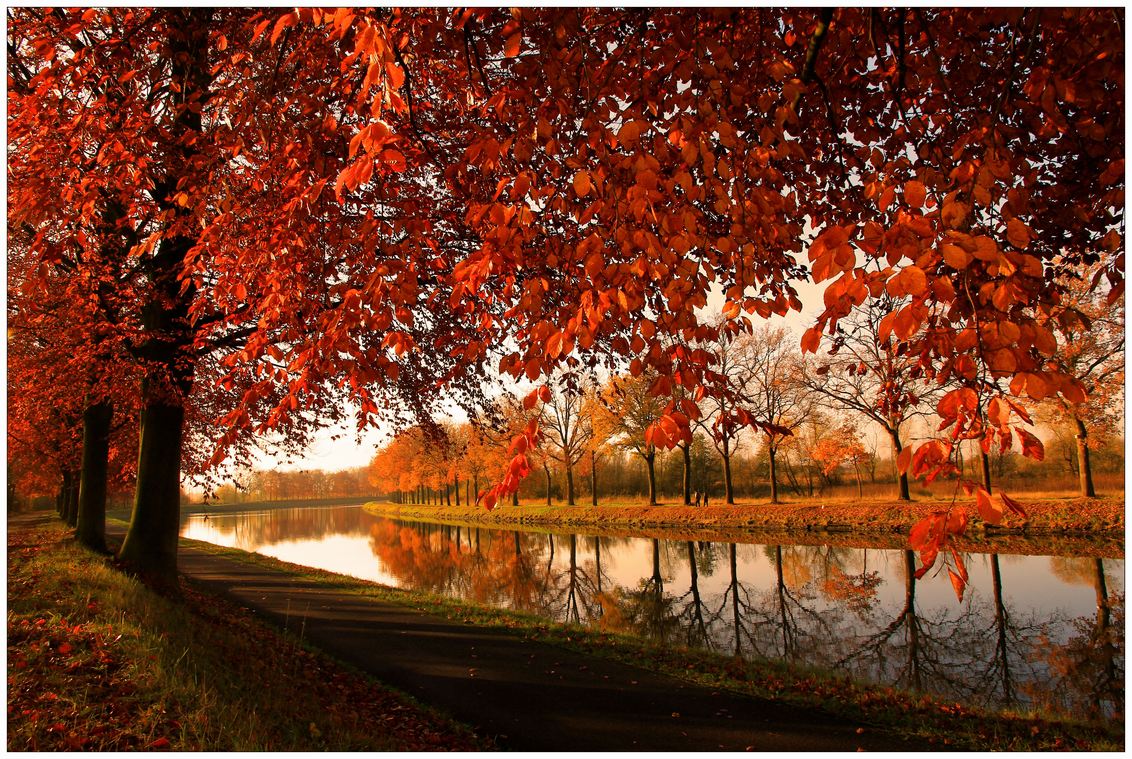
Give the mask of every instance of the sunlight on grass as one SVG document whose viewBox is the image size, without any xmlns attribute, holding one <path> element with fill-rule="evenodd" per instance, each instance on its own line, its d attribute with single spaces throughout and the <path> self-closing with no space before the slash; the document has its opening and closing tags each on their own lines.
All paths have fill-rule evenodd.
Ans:
<svg viewBox="0 0 1132 759">
<path fill-rule="evenodd" d="M 8 654 L 9 658 L 9 750 L 99 750 L 152 749 L 239 751 L 353 750 L 394 751 L 476 748 L 477 744 L 468 732 L 393 692 L 249 616 L 241 607 L 183 585 L 177 598 L 163 597 L 109 565 L 106 559 L 78 547 L 60 524 L 9 534 Z"/>
</svg>

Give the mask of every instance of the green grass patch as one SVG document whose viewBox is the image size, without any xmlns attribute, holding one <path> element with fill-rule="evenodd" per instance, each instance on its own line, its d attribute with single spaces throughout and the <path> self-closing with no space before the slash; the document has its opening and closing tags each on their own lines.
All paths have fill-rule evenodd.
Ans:
<svg viewBox="0 0 1132 759">
<path fill-rule="evenodd" d="M 182 541 L 193 548 L 240 561 L 298 574 L 309 580 L 471 624 L 508 629 L 521 636 L 597 656 L 615 659 L 715 689 L 726 689 L 824 711 L 920 741 L 927 746 L 966 750 L 1124 750 L 1123 722 L 1086 722 L 1038 712 L 1002 711 L 975 708 L 925 695 L 856 682 L 839 674 L 775 662 L 750 660 L 706 651 L 656 644 L 639 638 L 594 628 L 550 623 L 534 615 L 490 607 L 432 594 L 398 589 L 284 562 L 265 556 L 195 541 Z"/>
<path fill-rule="evenodd" d="M 8 522 L 8 750 L 359 751 L 475 750 L 490 747 L 465 728 L 255 618 L 244 608 L 185 583 L 171 596 L 160 595 L 118 570 L 108 558 L 88 551 L 77 544 L 63 525 L 53 521 L 33 527 Z"/>
</svg>

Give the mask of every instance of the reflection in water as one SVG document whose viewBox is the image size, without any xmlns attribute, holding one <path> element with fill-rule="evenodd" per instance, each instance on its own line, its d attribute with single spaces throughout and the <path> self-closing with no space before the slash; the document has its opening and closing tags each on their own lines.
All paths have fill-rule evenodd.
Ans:
<svg viewBox="0 0 1132 759">
<path fill-rule="evenodd" d="M 839 670 L 858 678 L 991 705 L 1039 705 L 1074 713 L 1113 717 L 1123 715 L 1124 639 L 1123 561 L 1111 559 L 982 555 L 964 556 L 971 573 L 971 592 L 959 604 L 944 577 L 915 578 L 915 555 L 910 551 L 819 546 L 775 546 L 492 530 L 449 525 L 407 523 L 373 517 L 356 507 L 326 507 L 189 518 L 184 535 L 373 580 L 533 613 L 553 620 L 628 632 L 660 642 L 697 647 L 749 657 L 780 659 Z"/>
</svg>

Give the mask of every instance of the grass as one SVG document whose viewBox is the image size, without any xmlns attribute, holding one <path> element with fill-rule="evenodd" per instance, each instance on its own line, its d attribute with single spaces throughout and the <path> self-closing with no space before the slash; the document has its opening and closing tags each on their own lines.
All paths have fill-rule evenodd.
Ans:
<svg viewBox="0 0 1132 759">
<path fill-rule="evenodd" d="M 118 570 L 109 559 L 80 547 L 62 524 L 53 521 L 35 526 L 8 525 L 8 751 L 46 750 L 371 751 L 474 750 L 490 747 L 461 726 L 428 709 L 256 619 L 244 608 L 183 583 L 176 597 L 161 596 Z"/>
<path fill-rule="evenodd" d="M 904 547 L 910 527 L 933 512 L 949 508 L 951 502 L 942 500 L 906 502 L 877 500 L 862 503 L 857 498 L 775 504 L 742 501 L 730 506 L 714 501 L 708 508 L 666 503 L 650 506 L 641 501 L 613 500 L 595 507 L 587 503 L 574 506 L 525 501 L 517 507 L 507 504 L 489 511 L 477 505 L 447 506 L 395 504 L 388 502 L 369 503 L 364 507 L 374 515 L 481 526 L 519 525 L 552 528 L 572 527 L 609 529 L 677 529 L 720 532 L 722 536 L 761 531 L 798 536 L 806 533 L 864 535 L 893 537 Z M 962 499 L 955 504 L 972 514 L 967 538 L 958 545 L 965 551 L 990 537 L 1004 535 L 1047 536 L 1074 536 L 1110 542 L 1122 555 L 1124 532 L 1124 502 L 1122 498 L 1024 500 L 1028 520 L 1008 512 L 1002 526 L 986 525 L 979 517 L 972 503 Z"/>
<path fill-rule="evenodd" d="M 306 580 L 331 584 L 358 594 L 403 605 L 465 623 L 506 629 L 528 638 L 597 656 L 612 658 L 712 688 L 722 688 L 830 712 L 938 747 L 968 750 L 1124 750 L 1123 721 L 1109 723 L 1087 722 L 1039 712 L 994 711 L 967 707 L 928 696 L 854 682 L 835 673 L 770 662 L 743 659 L 712 652 L 655 644 L 635 637 L 588 627 L 550 623 L 534 615 L 494 608 L 422 592 L 395 589 L 238 550 L 194 541 L 183 541 L 197 549 L 241 561 L 294 573 Z"/>
</svg>

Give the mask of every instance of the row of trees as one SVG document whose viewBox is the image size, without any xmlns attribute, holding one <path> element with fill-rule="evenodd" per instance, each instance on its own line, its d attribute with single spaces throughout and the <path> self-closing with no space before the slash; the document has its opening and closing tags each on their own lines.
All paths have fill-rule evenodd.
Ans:
<svg viewBox="0 0 1132 759">
<path fill-rule="evenodd" d="M 372 496 L 373 490 L 366 467 L 338 471 L 310 470 L 287 471 L 267 470 L 252 470 L 229 483 L 216 487 L 208 497 L 222 503 L 239 503 L 265 501 L 322 499 Z"/>
<path fill-rule="evenodd" d="M 597 505 L 599 461 L 625 455 L 638 457 L 645 466 L 649 504 L 658 502 L 656 460 L 664 451 L 652 433 L 671 401 L 692 412 L 690 431 L 675 441 L 683 465 L 681 496 L 686 505 L 710 490 L 703 472 L 714 467 L 703 459 L 705 440 L 717 455 L 723 501 L 735 503 L 733 465 L 741 446 L 755 448 L 767 467 L 766 478 L 771 502 L 778 502 L 782 463 L 789 467 L 788 481 L 797 492 L 803 476 L 810 494 L 844 470 L 856 479 L 859 495 L 864 476 L 875 482 L 879 457 L 874 445 L 861 434 L 860 427 L 875 424 L 891 444 L 888 471 L 894 472 L 897 498 L 910 499 L 907 473 L 896 466 L 912 422 L 931 419 L 952 388 L 924 377 L 913 358 L 899 354 L 893 341 L 879 338 L 880 311 L 862 308 L 846 319 L 827 356 L 807 360 L 785 329 L 765 327 L 750 333 L 732 333 L 724 321 L 716 325 L 716 337 L 688 347 L 709 351 L 717 358 L 709 377 L 711 391 L 692 406 L 683 390 L 665 377 L 649 372 L 616 376 L 602 386 L 592 375 L 560 375 L 549 399 L 536 410 L 526 409 L 512 399 L 503 425 L 493 432 L 482 419 L 467 425 L 419 429 L 397 438 L 377 454 L 369 467 L 375 484 L 411 500 L 433 501 L 435 493 L 451 504 L 451 489 L 464 481 L 466 502 L 479 497 L 480 483 L 498 480 L 507 469 L 509 441 L 535 417 L 543 437 L 532 457 L 545 476 L 545 496 L 550 503 L 552 469 L 561 471 L 567 505 L 576 504 L 576 470 L 589 474 L 591 502 Z M 1095 496 L 1089 452 L 1089 429 L 1095 446 L 1120 433 L 1123 395 L 1123 300 L 1113 309 L 1094 296 L 1078 304 L 1092 317 L 1090 333 L 1062 346 L 1055 358 L 1089 389 L 1089 399 L 1076 404 L 1062 399 L 1042 406 L 1043 417 L 1052 427 L 1078 430 L 1075 462 L 1082 496 Z M 972 476 L 991 491 L 994 460 L 1001 475 L 1006 449 L 976 440 L 958 448 L 960 477 L 968 470 L 964 458 L 977 464 Z M 606 484 L 607 494 L 619 490 Z"/>
<path fill-rule="evenodd" d="M 561 369 L 637 366 L 700 400 L 713 383 L 712 352 L 688 347 L 712 336 L 700 313 L 714 287 L 724 293 L 723 313 L 738 333 L 749 319 L 800 308 L 794 285 L 808 278 L 827 283 L 823 311 L 801 342 L 811 352 L 855 309 L 872 302 L 885 311 L 878 331 L 926 377 L 956 379 L 966 393 L 940 409 L 953 435 L 980 434 L 995 443 L 1013 439 L 1014 397 L 1084 399 L 1082 384 L 1051 363 L 1056 325 L 1081 331 L 1076 309 L 1062 299 L 1068 281 L 1099 261 L 1114 293 L 1123 281 L 1123 18 L 1115 9 L 378 9 L 30 8 L 8 9 L 9 460 L 21 482 L 48 461 L 85 543 L 102 546 L 106 482 L 134 481 L 134 509 L 120 558 L 145 573 L 175 571 L 181 476 L 235 460 L 272 430 L 297 447 L 316 425 L 339 422 L 349 401 L 362 427 L 379 417 L 404 428 L 454 403 L 474 417 L 490 412 L 489 377 L 545 379 Z M 669 403 L 645 442 L 662 448 L 688 438 L 695 412 Z M 901 469 L 932 477 L 952 464 L 953 447 L 931 440 Z M 519 450 L 498 494 L 513 490 L 531 464 Z"/>
</svg>

